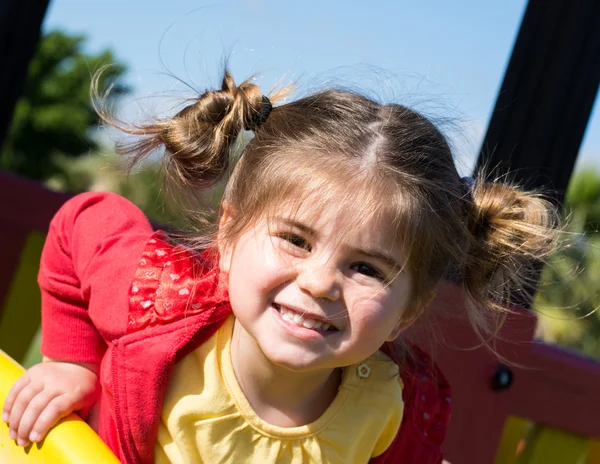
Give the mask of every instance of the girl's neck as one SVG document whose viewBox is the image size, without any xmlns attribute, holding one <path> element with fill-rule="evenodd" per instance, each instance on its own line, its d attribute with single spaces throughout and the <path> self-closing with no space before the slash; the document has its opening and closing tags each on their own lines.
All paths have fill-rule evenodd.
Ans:
<svg viewBox="0 0 600 464">
<path fill-rule="evenodd" d="M 325 411 L 336 396 L 341 380 L 341 369 L 325 369 L 316 371 L 296 372 L 276 365 L 266 358 L 254 340 L 236 320 L 234 326 L 231 347 L 231 358 L 235 374 L 243 393 L 257 415 L 270 424 L 283 427 L 293 427 L 309 424 L 319 418 Z"/>
</svg>

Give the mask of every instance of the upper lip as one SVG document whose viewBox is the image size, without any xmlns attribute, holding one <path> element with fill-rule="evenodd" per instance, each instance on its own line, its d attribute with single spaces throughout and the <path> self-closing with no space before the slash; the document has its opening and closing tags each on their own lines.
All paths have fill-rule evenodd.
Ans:
<svg viewBox="0 0 600 464">
<path fill-rule="evenodd" d="M 306 318 L 312 319 L 328 324 L 337 329 L 338 327 L 329 319 L 321 315 L 311 312 L 307 310 L 290 305 L 287 304 L 274 302 L 275 306 L 283 307 L 301 315 Z"/>
</svg>

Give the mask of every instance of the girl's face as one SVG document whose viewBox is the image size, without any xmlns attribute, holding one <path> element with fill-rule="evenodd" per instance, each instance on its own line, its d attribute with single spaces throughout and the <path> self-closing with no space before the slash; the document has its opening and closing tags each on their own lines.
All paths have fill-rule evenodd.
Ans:
<svg viewBox="0 0 600 464">
<path fill-rule="evenodd" d="M 362 361 L 379 349 L 384 342 L 395 338 L 403 327 L 402 316 L 409 302 L 411 278 L 407 270 L 400 271 L 404 264 L 404 257 L 399 245 L 387 235 L 385 221 L 372 220 L 366 223 L 353 215 L 350 208 L 328 206 L 319 216 L 303 207 L 292 216 L 284 210 L 269 221 L 265 220 L 240 236 L 232 246 L 221 246 L 221 270 L 227 278 L 229 294 L 234 316 L 271 362 L 295 370 L 307 370 L 342 367 Z M 319 200 L 315 194 L 304 204 Z M 231 219 L 225 213 L 222 224 Z"/>
</svg>

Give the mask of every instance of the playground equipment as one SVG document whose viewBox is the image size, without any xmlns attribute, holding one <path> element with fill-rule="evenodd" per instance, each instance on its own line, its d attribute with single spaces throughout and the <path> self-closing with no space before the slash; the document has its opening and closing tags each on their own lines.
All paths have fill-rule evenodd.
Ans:
<svg viewBox="0 0 600 464">
<path fill-rule="evenodd" d="M 0 423 L 0 462 L 14 464 L 28 464 L 33 463 L 46 464 L 50 463 L 57 464 L 77 463 L 96 464 L 115 464 L 119 462 L 109 448 L 85 422 L 75 414 L 71 415 L 61 420 L 48 437 L 40 443 L 31 445 L 25 448 L 20 447 L 9 437 L 8 425 L 3 422 Z M 0 349 L 0 403 L 3 403 L 11 386 L 25 370 Z"/>
</svg>

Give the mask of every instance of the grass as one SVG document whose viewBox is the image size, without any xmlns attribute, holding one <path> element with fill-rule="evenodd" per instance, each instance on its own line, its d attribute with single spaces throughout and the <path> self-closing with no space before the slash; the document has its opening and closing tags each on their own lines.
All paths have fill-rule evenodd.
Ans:
<svg viewBox="0 0 600 464">
<path fill-rule="evenodd" d="M 42 356 L 40 352 L 41 331 L 39 327 L 24 357 L 20 362 L 25 368 L 29 368 L 29 367 L 42 361 Z"/>
</svg>

